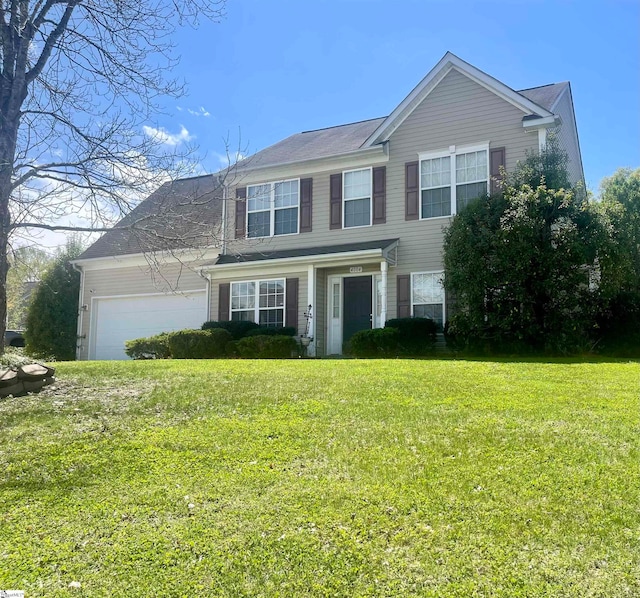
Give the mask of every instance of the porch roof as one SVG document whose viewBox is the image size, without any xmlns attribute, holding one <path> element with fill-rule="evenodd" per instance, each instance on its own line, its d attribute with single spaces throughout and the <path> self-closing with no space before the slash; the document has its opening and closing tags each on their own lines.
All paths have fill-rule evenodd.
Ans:
<svg viewBox="0 0 640 598">
<path fill-rule="evenodd" d="M 224 265 L 230 266 L 275 260 L 299 260 L 307 257 L 309 262 L 315 257 L 335 255 L 340 255 L 371 251 L 378 252 L 381 257 L 387 257 L 388 253 L 397 246 L 399 239 L 393 239 L 377 240 L 315 247 L 297 248 L 284 250 L 253 252 L 249 253 L 220 255 L 214 262 L 203 265 L 202 269 L 213 268 Z"/>
</svg>

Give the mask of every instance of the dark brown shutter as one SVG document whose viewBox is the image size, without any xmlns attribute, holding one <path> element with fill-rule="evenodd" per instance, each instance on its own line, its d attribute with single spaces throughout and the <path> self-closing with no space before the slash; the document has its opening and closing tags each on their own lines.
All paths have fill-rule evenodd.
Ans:
<svg viewBox="0 0 640 598">
<path fill-rule="evenodd" d="M 300 184 L 300 233 L 312 232 L 312 194 L 313 178 L 308 178 L 306 179 L 301 179 Z"/>
<path fill-rule="evenodd" d="M 330 229 L 338 229 L 342 228 L 342 173 L 338 174 L 334 174 L 330 176 Z"/>
<path fill-rule="evenodd" d="M 397 275 L 397 317 L 402 318 L 411 317 L 411 275 Z"/>
<path fill-rule="evenodd" d="M 490 150 L 490 174 L 491 178 L 490 189 L 491 194 L 499 193 L 501 190 L 500 183 L 502 180 L 502 175 L 500 171 L 501 167 L 504 168 L 506 164 L 505 159 L 505 150 L 504 146 L 499 148 L 494 148 Z"/>
<path fill-rule="evenodd" d="M 405 163 L 405 220 L 415 220 L 419 219 L 419 196 L 418 177 L 419 163 L 417 161 Z"/>
<path fill-rule="evenodd" d="M 229 321 L 230 317 L 230 283 L 220 283 L 219 286 L 219 298 L 218 321 Z"/>
<path fill-rule="evenodd" d="M 286 303 L 285 326 L 294 327 L 297 332 L 298 324 L 298 294 L 299 278 L 286 278 Z"/>
<path fill-rule="evenodd" d="M 373 168 L 373 225 L 386 223 L 386 166 Z"/>
<path fill-rule="evenodd" d="M 236 239 L 243 239 L 246 235 L 246 212 L 247 208 L 246 201 L 246 187 L 236 189 L 235 234 Z"/>
</svg>

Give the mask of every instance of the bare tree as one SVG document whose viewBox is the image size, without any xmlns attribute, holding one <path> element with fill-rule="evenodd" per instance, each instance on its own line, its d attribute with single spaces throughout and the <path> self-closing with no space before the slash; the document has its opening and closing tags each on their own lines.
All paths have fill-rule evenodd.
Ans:
<svg viewBox="0 0 640 598">
<path fill-rule="evenodd" d="M 142 196 L 168 178 L 182 162 L 163 150 L 160 138 L 141 134 L 141 126 L 157 111 L 159 97 L 181 94 L 182 83 L 166 76 L 175 64 L 170 33 L 185 23 L 196 26 L 201 17 L 216 20 L 222 16 L 225 0 L 0 0 L 0 330 L 4 333 L 7 300 L 6 285 L 11 237 L 19 230 L 43 229 L 48 230 L 102 231 L 129 211 Z M 64 219 L 79 212 L 86 215 L 89 224 L 77 227 Z"/>
</svg>

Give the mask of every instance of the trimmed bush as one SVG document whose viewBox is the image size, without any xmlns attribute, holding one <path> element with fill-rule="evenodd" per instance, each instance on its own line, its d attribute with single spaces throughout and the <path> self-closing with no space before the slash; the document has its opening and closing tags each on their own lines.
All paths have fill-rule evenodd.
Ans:
<svg viewBox="0 0 640 598">
<path fill-rule="evenodd" d="M 349 348 L 348 352 L 355 357 L 366 358 L 382 358 L 395 357 L 398 353 L 400 349 L 399 341 L 400 339 L 400 333 L 398 329 L 390 327 L 381 329 L 369 329 L 359 331 L 352 336 L 349 342 Z"/>
<path fill-rule="evenodd" d="M 427 354 L 433 351 L 435 346 L 437 329 L 437 325 L 433 320 L 426 318 L 415 317 L 413 318 L 400 318 L 388 320 L 385 324 L 385 328 L 392 328 L 398 330 L 399 335 L 398 339 L 399 345 L 399 350 L 401 354 L 411 356 L 418 356 Z"/>
<path fill-rule="evenodd" d="M 297 352 L 298 346 L 294 338 L 290 336 L 274 335 L 259 335 L 244 338 L 235 342 L 235 349 L 239 357 L 246 358 L 290 358 L 293 352 Z"/>
<path fill-rule="evenodd" d="M 150 337 L 133 339 L 125 342 L 125 353 L 134 360 L 149 359 L 168 359 L 171 355 L 169 345 L 169 339 L 172 333 L 162 333 Z"/>
<path fill-rule="evenodd" d="M 261 335 L 262 336 L 288 336 L 292 337 L 295 336 L 297 331 L 295 327 L 289 327 L 259 326 L 258 328 L 249 330 L 245 335 L 245 337 L 249 337 Z"/>
<path fill-rule="evenodd" d="M 232 338 L 231 334 L 228 330 L 214 328 L 207 330 L 183 330 L 171 334 L 169 338 L 169 345 L 171 356 L 176 359 L 206 359 L 224 357 L 226 354 L 226 345 Z"/>
<path fill-rule="evenodd" d="M 229 332 L 234 340 L 238 340 L 245 337 L 250 331 L 261 328 L 260 326 L 254 322 L 250 321 L 206 321 L 201 327 L 202 330 L 223 329 Z"/>
</svg>

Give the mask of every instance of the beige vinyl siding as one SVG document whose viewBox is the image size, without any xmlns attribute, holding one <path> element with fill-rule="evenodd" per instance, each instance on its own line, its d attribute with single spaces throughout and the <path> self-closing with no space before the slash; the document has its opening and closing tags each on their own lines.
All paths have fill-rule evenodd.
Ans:
<svg viewBox="0 0 640 598">
<path fill-rule="evenodd" d="M 567 152 L 569 160 L 568 167 L 569 179 L 574 185 L 583 179 L 583 171 L 581 157 L 579 149 L 577 129 L 573 109 L 570 89 L 568 88 L 562 95 L 554 109 L 554 113 L 561 117 L 562 123 L 555 131 L 559 139 L 560 147 Z"/>
<path fill-rule="evenodd" d="M 219 284 L 243 281 L 268 280 L 283 278 L 298 278 L 298 334 L 302 334 L 306 327 L 306 320 L 303 315 L 306 310 L 307 304 L 308 273 L 306 270 L 292 273 L 281 274 L 276 271 L 269 272 L 265 269 L 260 275 L 251 274 L 239 275 L 228 278 L 218 274 L 211 283 L 210 308 L 210 320 L 219 320 Z"/>
<path fill-rule="evenodd" d="M 82 312 L 82 326 L 81 335 L 85 336 L 80 340 L 80 359 L 88 359 L 89 334 L 92 304 L 91 298 L 127 296 L 145 294 L 171 293 L 185 291 L 202 290 L 206 289 L 206 281 L 193 270 L 184 265 L 177 264 L 165 265 L 161 269 L 161 273 L 151 271 L 149 266 L 124 267 L 90 270 L 85 270 L 84 279 L 84 291 L 82 303 L 88 306 L 87 310 Z"/>
</svg>

